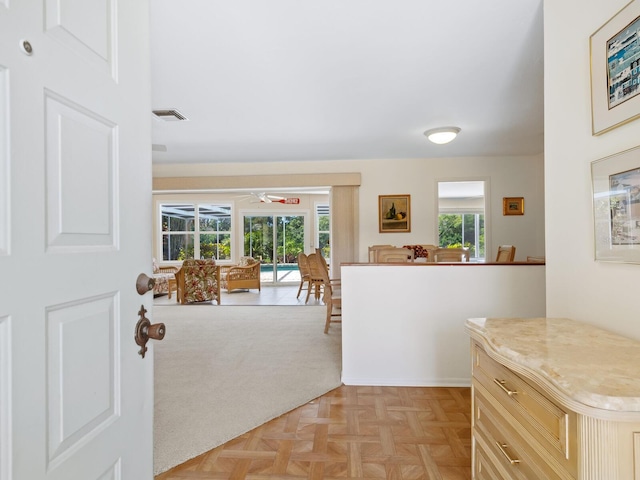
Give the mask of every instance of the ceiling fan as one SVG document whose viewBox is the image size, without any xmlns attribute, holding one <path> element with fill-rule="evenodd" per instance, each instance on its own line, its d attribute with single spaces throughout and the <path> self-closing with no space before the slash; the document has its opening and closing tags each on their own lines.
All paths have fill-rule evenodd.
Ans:
<svg viewBox="0 0 640 480">
<path fill-rule="evenodd" d="M 271 203 L 294 204 L 299 204 L 301 199 L 294 197 L 283 197 L 275 195 L 271 195 L 264 192 L 251 192 L 251 194 L 257 201 L 256 203 Z"/>
</svg>

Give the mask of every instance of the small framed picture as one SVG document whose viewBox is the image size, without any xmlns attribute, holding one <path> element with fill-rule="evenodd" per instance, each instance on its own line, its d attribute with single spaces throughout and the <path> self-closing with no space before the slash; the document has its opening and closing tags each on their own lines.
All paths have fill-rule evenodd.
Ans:
<svg viewBox="0 0 640 480">
<path fill-rule="evenodd" d="M 507 216 L 510 215 L 524 215 L 524 197 L 503 197 L 503 215 Z"/>
<path fill-rule="evenodd" d="M 398 233 L 411 231 L 410 214 L 410 195 L 379 195 L 379 233 L 389 233 L 393 232 Z"/>
</svg>

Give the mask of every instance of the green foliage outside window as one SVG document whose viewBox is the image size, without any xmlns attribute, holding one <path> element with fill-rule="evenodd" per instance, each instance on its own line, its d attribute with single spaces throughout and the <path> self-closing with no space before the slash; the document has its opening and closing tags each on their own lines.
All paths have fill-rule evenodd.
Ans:
<svg viewBox="0 0 640 480">
<path fill-rule="evenodd" d="M 273 238 L 274 218 L 270 216 L 259 216 L 251 217 L 247 216 L 244 220 L 244 254 L 252 256 L 264 263 L 273 263 Z M 277 222 L 275 227 L 277 231 L 277 238 L 279 243 L 276 248 L 277 263 L 296 263 L 298 254 L 304 250 L 304 216 L 276 216 Z"/>
<path fill-rule="evenodd" d="M 476 214 L 440 214 L 438 219 L 439 221 L 439 245 L 444 247 L 455 248 L 465 247 L 469 249 L 470 257 L 483 257 L 485 249 L 484 220 L 484 215 L 479 214 L 479 220 L 478 245 L 475 244 L 476 240 L 476 222 Z"/>
</svg>

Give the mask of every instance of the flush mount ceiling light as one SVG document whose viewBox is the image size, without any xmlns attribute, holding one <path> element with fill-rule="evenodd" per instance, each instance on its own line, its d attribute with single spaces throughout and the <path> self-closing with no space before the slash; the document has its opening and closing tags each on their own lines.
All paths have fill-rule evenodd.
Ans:
<svg viewBox="0 0 640 480">
<path fill-rule="evenodd" d="M 459 127 L 442 127 L 425 131 L 424 134 L 431 142 L 438 144 L 445 144 L 451 142 L 457 135 L 461 130 Z"/>
</svg>

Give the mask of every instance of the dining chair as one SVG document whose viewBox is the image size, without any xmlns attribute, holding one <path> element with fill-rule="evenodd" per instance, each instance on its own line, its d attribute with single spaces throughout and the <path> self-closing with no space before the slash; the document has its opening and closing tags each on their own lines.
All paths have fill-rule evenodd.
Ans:
<svg viewBox="0 0 640 480">
<path fill-rule="evenodd" d="M 300 277 L 301 277 L 299 289 L 296 298 L 299 298 L 301 292 L 306 284 L 306 289 L 309 293 L 311 287 L 310 278 L 310 271 L 308 257 L 304 252 L 300 252 L 298 256 L 298 266 L 300 273 Z"/>
<path fill-rule="evenodd" d="M 496 259 L 496 263 L 510 263 L 514 262 L 516 247 L 512 245 L 499 245 Z"/>
<path fill-rule="evenodd" d="M 469 262 L 470 257 L 469 248 L 439 248 L 434 251 L 434 261 L 438 263 L 452 263 Z"/>
<path fill-rule="evenodd" d="M 329 273 L 323 258 L 315 253 L 308 256 L 312 279 L 317 278 L 321 280 L 323 293 L 322 300 L 327 309 L 324 332 L 327 335 L 331 323 L 341 322 L 341 301 L 340 280 L 330 280 Z"/>
<path fill-rule="evenodd" d="M 322 294 L 324 286 L 324 278 L 323 273 L 326 269 L 321 263 L 317 261 L 318 253 L 312 253 L 307 256 L 307 258 L 309 269 L 309 286 L 307 290 L 307 295 L 304 303 L 308 303 L 311 294 L 313 291 L 314 297 L 318 302 Z"/>
<path fill-rule="evenodd" d="M 377 263 L 405 263 L 414 261 L 414 249 L 393 247 L 394 248 L 390 248 L 382 249 L 377 250 Z"/>
<path fill-rule="evenodd" d="M 371 263 L 377 263 L 377 252 L 382 249 L 385 249 L 394 248 L 394 246 L 389 244 L 390 245 L 372 245 L 368 247 L 368 261 Z"/>
</svg>

